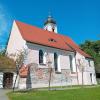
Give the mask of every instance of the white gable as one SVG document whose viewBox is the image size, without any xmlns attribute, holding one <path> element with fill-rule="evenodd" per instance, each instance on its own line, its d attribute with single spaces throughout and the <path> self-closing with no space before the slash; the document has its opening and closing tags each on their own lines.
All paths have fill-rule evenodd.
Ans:
<svg viewBox="0 0 100 100">
<path fill-rule="evenodd" d="M 14 55 L 25 47 L 26 42 L 22 37 L 20 32 L 17 26 L 15 21 L 14 20 L 13 25 L 11 31 L 10 37 L 8 42 L 7 51 L 6 52 L 8 55 L 9 56 L 13 54 Z"/>
</svg>

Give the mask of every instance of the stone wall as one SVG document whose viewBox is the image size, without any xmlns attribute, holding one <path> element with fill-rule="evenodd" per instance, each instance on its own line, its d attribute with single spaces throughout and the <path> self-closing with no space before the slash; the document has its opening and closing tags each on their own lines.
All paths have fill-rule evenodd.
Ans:
<svg viewBox="0 0 100 100">
<path fill-rule="evenodd" d="M 29 88 L 35 88 L 44 87 L 48 87 L 50 76 L 50 68 L 39 68 L 38 65 L 33 65 L 35 66 L 30 66 L 28 75 L 26 79 L 24 78 L 20 78 L 20 90 L 22 87 L 26 88 L 24 87 Z M 61 70 L 61 73 L 57 72 L 55 72 L 55 71 L 52 67 L 51 76 L 51 82 L 50 80 L 51 86 L 65 86 L 73 84 L 72 81 L 74 79 L 70 79 L 73 78 L 71 75 L 70 70 L 64 69 Z M 74 78 L 77 82 L 77 77 L 75 76 L 74 75 Z M 75 81 L 74 84 L 76 84 Z"/>
<path fill-rule="evenodd" d="M 44 46 L 35 44 L 27 43 L 28 49 L 27 62 L 28 64 L 33 63 L 37 63 L 40 69 L 41 68 L 49 68 L 45 65 L 43 65 L 39 64 L 39 51 L 40 49 L 43 50 L 44 53 L 49 53 L 49 57 L 51 62 L 52 62 L 52 66 L 54 69 L 54 53 L 57 53 L 59 61 L 58 64 L 58 68 L 60 65 L 60 69 L 70 69 L 70 64 L 69 57 L 70 53 L 72 55 L 74 55 L 74 52 L 66 51 L 54 48 Z"/>
</svg>

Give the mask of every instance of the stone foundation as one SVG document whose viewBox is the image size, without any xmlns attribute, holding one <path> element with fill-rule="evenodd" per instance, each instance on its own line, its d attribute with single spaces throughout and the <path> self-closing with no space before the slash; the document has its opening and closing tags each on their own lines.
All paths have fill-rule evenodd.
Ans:
<svg viewBox="0 0 100 100">
<path fill-rule="evenodd" d="M 46 68 L 31 67 L 30 66 L 30 70 L 28 74 L 27 78 L 20 78 L 19 87 L 20 89 L 31 88 L 47 87 L 48 87 L 49 82 L 50 78 L 50 69 Z M 73 83 L 75 84 L 76 82 L 75 82 L 76 80 L 77 81 L 77 77 L 75 76 L 73 77 L 75 78 L 71 77 L 70 72 L 70 70 L 64 69 L 61 70 L 61 72 L 55 72 L 54 68 L 53 70 L 52 68 L 51 75 L 51 79 L 50 83 L 52 83 L 49 85 L 54 86 L 63 86 L 72 85 Z M 74 82 L 72 80 L 74 79 L 75 80 Z"/>
</svg>

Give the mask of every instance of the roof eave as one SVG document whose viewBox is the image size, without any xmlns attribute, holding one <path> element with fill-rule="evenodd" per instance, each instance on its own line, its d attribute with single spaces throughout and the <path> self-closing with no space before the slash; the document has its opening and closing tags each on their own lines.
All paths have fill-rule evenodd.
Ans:
<svg viewBox="0 0 100 100">
<path fill-rule="evenodd" d="M 26 40 L 26 42 L 34 44 L 42 45 L 43 46 L 50 47 L 62 50 L 73 52 L 76 52 L 73 50 L 63 49 L 58 47 L 50 46 L 39 43 L 34 42 L 34 43 L 30 41 Z"/>
</svg>

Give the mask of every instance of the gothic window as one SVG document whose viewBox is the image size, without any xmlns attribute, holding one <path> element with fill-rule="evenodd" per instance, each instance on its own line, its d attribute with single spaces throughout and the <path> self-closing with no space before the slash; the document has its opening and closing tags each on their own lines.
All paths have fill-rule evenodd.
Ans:
<svg viewBox="0 0 100 100">
<path fill-rule="evenodd" d="M 91 83 L 92 85 L 92 73 L 90 73 L 90 77 Z"/>
<path fill-rule="evenodd" d="M 54 53 L 54 63 L 55 71 L 59 70 L 58 69 L 58 57 L 57 53 Z"/>
<path fill-rule="evenodd" d="M 70 65 L 70 69 L 72 73 L 73 71 L 73 60 L 72 62 L 73 58 L 72 55 L 69 55 Z"/>
<path fill-rule="evenodd" d="M 89 67 L 91 67 L 91 62 L 92 61 L 88 60 Z"/>
<path fill-rule="evenodd" d="M 43 64 L 43 55 L 44 55 L 42 50 L 39 50 L 39 64 Z"/>
<path fill-rule="evenodd" d="M 91 66 L 91 60 L 87 58 L 86 59 L 88 63 L 87 63 L 90 68 Z"/>
</svg>

